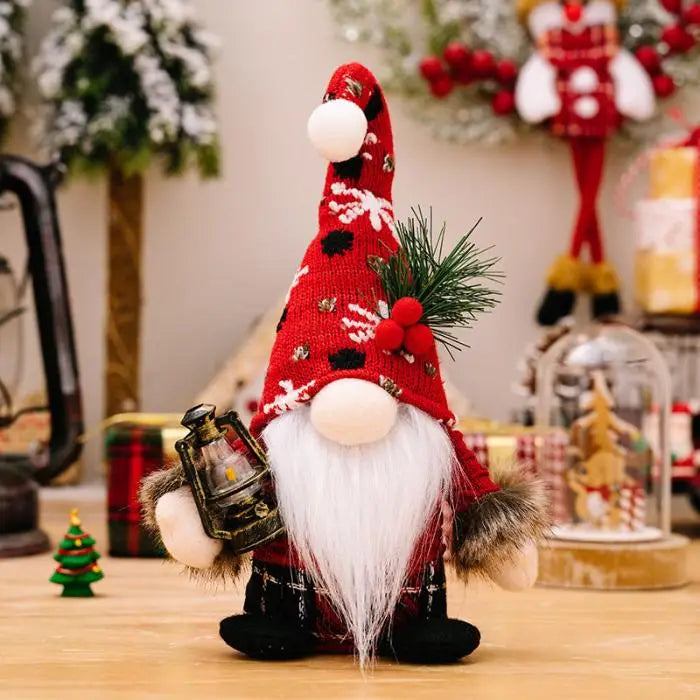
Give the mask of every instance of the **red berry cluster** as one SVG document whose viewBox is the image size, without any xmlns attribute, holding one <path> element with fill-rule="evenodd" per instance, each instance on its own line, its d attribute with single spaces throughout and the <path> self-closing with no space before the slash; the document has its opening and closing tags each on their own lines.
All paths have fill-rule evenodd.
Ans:
<svg viewBox="0 0 700 700">
<path fill-rule="evenodd" d="M 423 315 L 423 307 L 419 300 L 412 297 L 403 297 L 395 302 L 391 311 L 391 318 L 382 320 L 377 327 L 375 333 L 375 340 L 380 349 L 388 352 L 392 352 L 403 348 L 409 353 L 416 356 L 426 355 L 432 347 L 434 340 L 432 332 L 427 325 L 419 322 Z"/>
<path fill-rule="evenodd" d="M 700 1 L 686 7 L 683 0 L 661 0 L 661 4 L 667 11 L 675 16 L 676 20 L 662 30 L 660 39 L 667 47 L 668 54 L 679 54 L 686 53 L 696 46 L 698 34 L 700 30 Z M 676 85 L 672 77 L 663 71 L 660 54 L 653 45 L 644 45 L 637 49 L 636 56 L 639 61 L 651 76 L 656 94 L 660 97 L 667 97 L 675 92 Z"/>
<path fill-rule="evenodd" d="M 468 85 L 483 81 L 493 81 L 499 86 L 494 96 L 492 102 L 493 111 L 500 115 L 510 114 L 515 109 L 514 86 L 519 70 L 518 66 L 514 61 L 506 59 L 497 61 L 490 51 L 482 49 L 471 51 L 461 42 L 451 42 L 446 46 L 441 57 L 435 55 L 424 58 L 419 65 L 421 75 L 429 84 L 431 93 L 438 98 L 443 98 L 452 92 L 456 85 Z"/>
</svg>

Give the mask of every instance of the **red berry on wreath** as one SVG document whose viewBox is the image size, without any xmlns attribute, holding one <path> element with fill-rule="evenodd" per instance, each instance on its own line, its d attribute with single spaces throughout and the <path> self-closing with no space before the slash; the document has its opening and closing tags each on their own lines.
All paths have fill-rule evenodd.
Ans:
<svg viewBox="0 0 700 700">
<path fill-rule="evenodd" d="M 487 50 L 478 50 L 473 52 L 471 59 L 471 68 L 474 75 L 480 78 L 485 78 L 490 77 L 493 73 L 495 68 L 495 64 L 493 56 L 491 52 Z"/>
<path fill-rule="evenodd" d="M 635 53 L 637 59 L 648 73 L 653 74 L 659 71 L 661 66 L 660 56 L 654 47 L 650 45 L 646 45 L 638 48 Z"/>
<path fill-rule="evenodd" d="M 508 115 L 514 111 L 515 107 L 515 101 L 514 94 L 508 90 L 502 90 L 495 95 L 492 101 L 492 108 L 495 114 L 502 116 Z"/>
<path fill-rule="evenodd" d="M 378 325 L 375 331 L 375 338 L 377 346 L 382 350 L 391 352 L 399 349 L 402 345 L 404 341 L 405 331 L 394 319 L 384 319 Z"/>
<path fill-rule="evenodd" d="M 403 297 L 396 301 L 392 307 L 391 312 L 391 318 L 401 326 L 407 328 L 419 322 L 423 314 L 423 307 L 420 301 L 413 297 Z"/>
<path fill-rule="evenodd" d="M 430 82 L 432 82 L 446 75 L 443 65 L 439 58 L 435 56 L 429 56 L 421 60 L 419 67 L 420 72 L 423 77 Z"/>
<path fill-rule="evenodd" d="M 695 3 L 686 9 L 683 14 L 683 17 L 686 23 L 692 25 L 700 25 L 700 3 Z"/>
<path fill-rule="evenodd" d="M 684 53 L 691 49 L 695 43 L 694 37 L 681 26 L 676 24 L 665 27 L 661 34 L 661 40 L 667 44 L 671 52 L 678 53 Z"/>
<path fill-rule="evenodd" d="M 430 82 L 430 90 L 433 95 L 438 98 L 444 98 L 451 92 L 454 86 L 451 77 L 448 75 L 444 75 Z"/>
<path fill-rule="evenodd" d="M 406 351 L 413 355 L 418 356 L 424 355 L 429 352 L 433 345 L 434 339 L 431 329 L 426 324 L 416 324 L 405 330 L 404 345 Z"/>
<path fill-rule="evenodd" d="M 471 84 L 474 80 L 474 76 L 471 70 L 469 62 L 467 65 L 462 66 L 458 68 L 452 69 L 451 74 L 452 77 L 455 82 L 462 85 L 467 85 Z"/>
<path fill-rule="evenodd" d="M 675 92 L 676 86 L 672 77 L 666 74 L 657 74 L 652 79 L 653 85 L 656 95 L 662 98 L 668 97 Z"/>
<path fill-rule="evenodd" d="M 452 68 L 457 69 L 465 67 L 469 65 L 470 53 L 466 46 L 459 42 L 452 42 L 447 45 L 443 53 L 443 56 L 448 65 Z"/>
<path fill-rule="evenodd" d="M 673 14 L 679 14 L 682 10 L 683 0 L 661 0 L 661 5 L 669 12 Z"/>
<path fill-rule="evenodd" d="M 500 61 L 496 64 L 495 71 L 496 77 L 501 84 L 511 86 L 516 80 L 518 73 L 518 66 L 513 60 L 505 59 Z"/>
</svg>

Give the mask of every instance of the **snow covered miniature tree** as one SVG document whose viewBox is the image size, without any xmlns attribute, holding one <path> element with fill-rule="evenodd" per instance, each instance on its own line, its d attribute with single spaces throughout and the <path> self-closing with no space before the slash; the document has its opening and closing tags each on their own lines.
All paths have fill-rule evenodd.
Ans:
<svg viewBox="0 0 700 700">
<path fill-rule="evenodd" d="M 59 565 L 49 581 L 63 586 L 62 597 L 92 597 L 91 583 L 101 580 L 104 576 L 97 562 L 101 555 L 94 550 L 95 540 L 88 534 L 83 531 L 77 509 L 72 509 L 70 516 L 70 526 L 59 546 L 58 553 L 53 556 Z"/>
<path fill-rule="evenodd" d="M 21 34 L 24 17 L 24 11 L 31 0 L 0 0 L 0 141 L 6 136 L 10 118 L 14 115 L 16 109 L 17 93 L 16 93 L 19 62 L 23 53 L 23 38 Z"/>
<path fill-rule="evenodd" d="M 66 0 L 53 14 L 51 30 L 44 39 L 34 65 L 40 92 L 46 106 L 42 122 L 42 141 L 54 159 L 66 165 L 70 172 L 107 171 L 109 180 L 109 265 L 107 337 L 106 415 L 139 407 L 139 347 L 141 295 L 140 264 L 142 243 L 143 173 L 154 158 L 161 160 L 168 174 L 178 174 L 195 161 L 203 177 L 217 176 L 219 167 L 217 124 L 212 110 L 213 80 L 211 69 L 212 36 L 197 26 L 188 0 Z"/>
</svg>

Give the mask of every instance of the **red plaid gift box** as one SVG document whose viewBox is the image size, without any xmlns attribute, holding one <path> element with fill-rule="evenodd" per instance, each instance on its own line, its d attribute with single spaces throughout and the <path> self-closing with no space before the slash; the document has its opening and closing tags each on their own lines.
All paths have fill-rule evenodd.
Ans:
<svg viewBox="0 0 700 700">
<path fill-rule="evenodd" d="M 150 473 L 161 468 L 167 463 L 178 460 L 174 447 L 176 441 L 186 435 L 187 430 L 178 425 L 180 416 L 166 414 L 125 414 L 112 417 L 105 438 L 105 450 L 108 475 L 108 508 L 109 554 L 113 556 L 144 557 L 162 557 L 164 553 L 141 523 L 141 514 L 137 496 L 141 480 Z"/>
<path fill-rule="evenodd" d="M 543 430 L 515 425 L 506 425 L 480 420 L 466 420 L 461 423 L 460 427 L 465 436 L 465 442 L 484 466 L 491 469 L 498 464 L 517 464 L 528 472 L 541 478 L 547 486 L 550 501 L 551 517 L 554 524 L 568 521 L 570 509 L 570 493 L 565 477 L 568 464 L 568 452 L 569 438 L 567 432 L 557 429 Z"/>
</svg>

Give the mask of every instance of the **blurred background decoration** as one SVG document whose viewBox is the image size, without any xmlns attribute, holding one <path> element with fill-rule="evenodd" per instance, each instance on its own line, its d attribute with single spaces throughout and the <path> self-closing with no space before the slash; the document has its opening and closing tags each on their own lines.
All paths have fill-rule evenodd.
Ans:
<svg viewBox="0 0 700 700">
<path fill-rule="evenodd" d="M 136 410 L 140 405 L 140 352 L 144 191 L 143 174 L 153 160 L 159 160 L 168 174 L 177 176 L 194 161 L 203 177 L 215 177 L 219 171 L 218 131 L 212 107 L 214 89 L 210 64 L 216 40 L 196 23 L 192 5 L 180 0 L 66 0 L 53 12 L 50 28 L 34 61 L 34 73 L 44 105 L 40 126 L 42 143 L 52 160 L 66 165 L 70 174 L 105 172 L 108 179 L 108 282 L 106 336 L 107 345 L 105 415 Z"/>
<path fill-rule="evenodd" d="M 340 36 L 351 43 L 366 43 L 378 48 L 382 62 L 380 73 L 388 88 L 408 99 L 413 116 L 430 125 L 437 137 L 461 143 L 475 141 L 494 144 L 514 139 L 534 128 L 520 119 L 515 110 L 514 88 L 520 69 L 533 48 L 527 30 L 518 17 L 517 0 L 329 0 Z M 700 3 L 680 0 L 632 0 L 620 4 L 619 25 L 622 45 L 634 53 L 652 78 L 657 95 L 662 98 L 670 96 L 681 86 L 700 82 Z M 642 125 L 627 123 L 620 133 L 623 139 L 646 140 L 659 131 L 662 113 L 653 122 Z"/>
<path fill-rule="evenodd" d="M 17 94 L 19 86 L 19 71 L 24 52 L 24 39 L 23 35 L 25 11 L 32 0 L 0 0 L 0 141 L 4 141 L 8 130 L 9 121 L 17 110 Z"/>
</svg>

